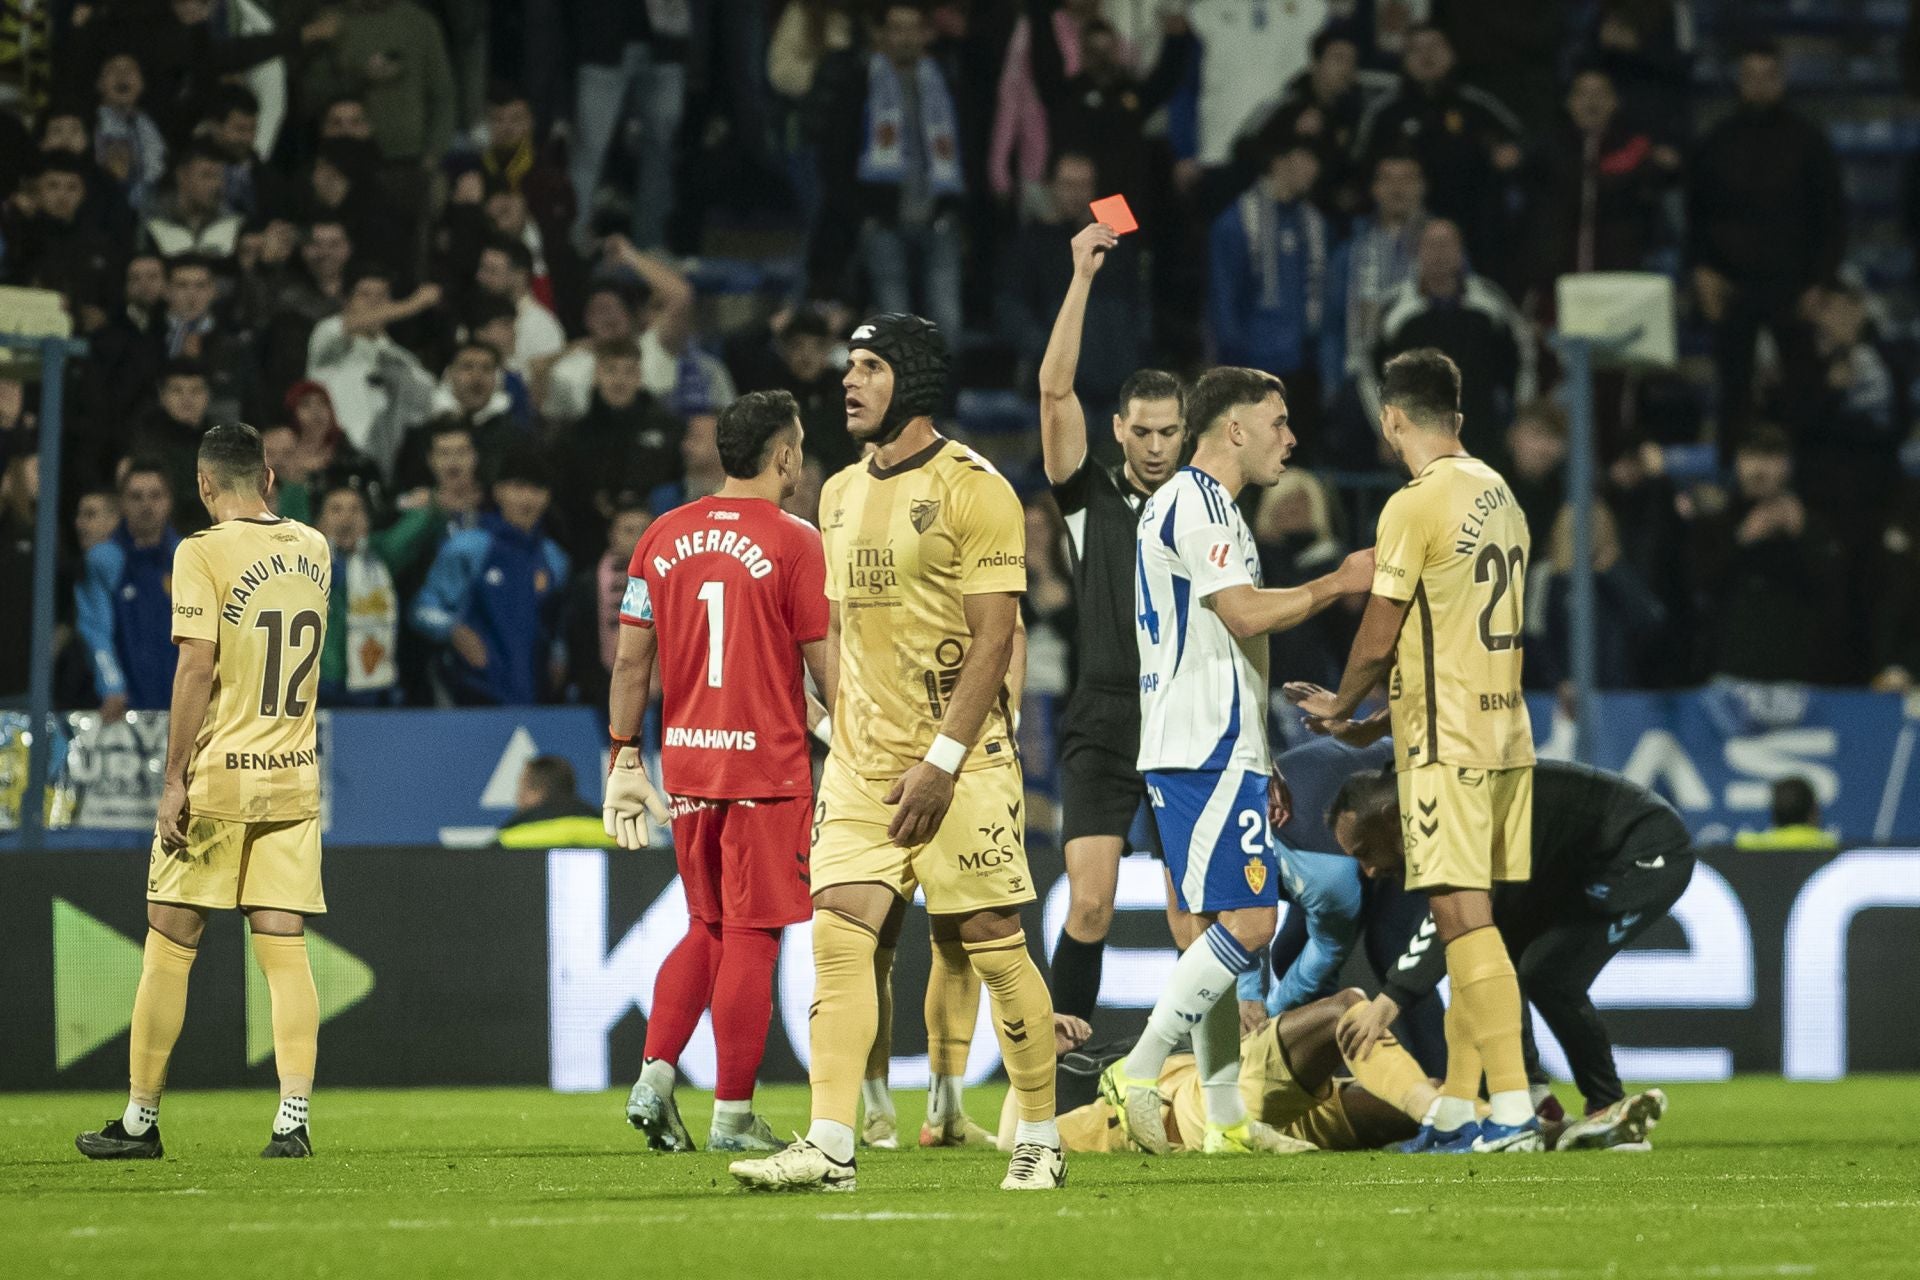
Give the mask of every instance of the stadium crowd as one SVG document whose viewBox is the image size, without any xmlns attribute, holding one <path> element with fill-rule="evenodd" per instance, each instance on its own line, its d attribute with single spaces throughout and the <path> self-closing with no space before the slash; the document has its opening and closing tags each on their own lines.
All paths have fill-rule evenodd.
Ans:
<svg viewBox="0 0 1920 1280">
<path fill-rule="evenodd" d="M 1465 371 L 1466 443 L 1509 475 L 1540 548 L 1526 679 L 1549 690 L 1567 678 L 1568 422 L 1550 346 L 1556 277 L 1571 271 L 1660 270 L 1680 286 L 1684 361 L 1677 372 L 1603 375 L 1597 393 L 1603 503 L 1596 526 L 1602 683 L 1659 688 L 1719 678 L 1909 687 L 1920 670 L 1920 489 L 1902 474 L 1911 373 L 1887 307 L 1847 269 L 1849 211 L 1833 146 L 1788 89 L 1780 49 L 1760 39 L 1716 52 L 1731 82 L 1696 93 L 1692 49 L 1673 0 L 1189 0 L 959 0 L 907 2 L 576 0 L 552 8 L 472 0 L 58 0 L 0 6 L 0 283 L 57 291 L 90 349 L 66 388 L 58 702 L 109 714 L 168 705 L 171 551 L 206 522 L 193 481 L 197 441 L 211 423 L 241 417 L 264 432 L 280 513 L 314 523 L 333 546 L 336 585 L 320 676 L 326 705 L 605 703 L 628 555 L 649 520 L 720 485 L 716 414 L 739 392 L 783 387 L 801 401 L 811 465 L 795 509 L 812 516 L 821 478 L 856 459 L 838 384 L 850 320 L 866 310 L 917 310 L 958 340 L 956 430 L 1001 462 L 1029 498 L 1033 689 L 1063 685 L 1072 595 L 1030 428 L 997 431 L 965 412 L 971 393 L 1013 393 L 1026 406 L 1090 200 L 1120 191 L 1140 219 L 1092 290 L 1078 390 L 1098 422 L 1134 368 L 1245 364 L 1283 376 L 1302 448 L 1288 477 L 1252 501 L 1269 583 L 1304 582 L 1362 543 L 1392 476 L 1376 441 L 1378 368 L 1400 350 L 1438 346 Z M 38 387 L 0 378 L 0 599 L 30 600 Z M 1337 610 L 1282 638 L 1275 669 L 1333 683 L 1355 618 Z M 0 703 L 26 690 L 28 629 L 0 633 Z"/>
</svg>

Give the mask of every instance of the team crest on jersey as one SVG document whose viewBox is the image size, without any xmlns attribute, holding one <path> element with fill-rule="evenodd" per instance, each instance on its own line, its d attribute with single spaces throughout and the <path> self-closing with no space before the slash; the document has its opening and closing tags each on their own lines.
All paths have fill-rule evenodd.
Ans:
<svg viewBox="0 0 1920 1280">
<path fill-rule="evenodd" d="M 1268 870 L 1265 862 L 1257 857 L 1249 859 L 1244 870 L 1245 878 L 1251 892 L 1257 895 L 1261 894 L 1267 881 Z"/>
<path fill-rule="evenodd" d="M 940 504 L 939 500 L 915 500 L 910 507 L 910 519 L 917 532 L 924 534 L 935 521 L 939 512 Z"/>
</svg>

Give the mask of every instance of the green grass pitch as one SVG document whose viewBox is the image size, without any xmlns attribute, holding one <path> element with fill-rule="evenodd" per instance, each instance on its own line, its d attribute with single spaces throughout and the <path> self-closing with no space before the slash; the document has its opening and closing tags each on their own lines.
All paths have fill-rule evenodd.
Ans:
<svg viewBox="0 0 1920 1280">
<path fill-rule="evenodd" d="M 166 1101 L 166 1161 L 90 1165 L 71 1148 L 72 1135 L 115 1114 L 123 1100 L 102 1095 L 0 1095 L 0 1274 L 22 1277 L 515 1277 L 902 1277 L 1273 1277 L 1354 1280 L 1569 1280 L 1920 1276 L 1920 1078 L 1872 1076 L 1824 1086 L 1752 1077 L 1721 1086 L 1677 1086 L 1654 1152 L 1442 1158 L 1355 1154 L 1281 1158 L 1075 1157 L 1064 1193 L 1016 1196 L 996 1191 L 1005 1157 L 961 1152 L 866 1153 L 854 1195 L 751 1195 L 734 1190 L 721 1156 L 651 1157 L 622 1120 L 623 1094 L 564 1096 L 535 1090 L 323 1091 L 315 1101 L 315 1161 L 260 1162 L 273 1099 L 259 1093 L 177 1093 Z M 804 1089 L 765 1089 L 760 1104 L 781 1133 L 804 1124 Z M 969 1110 L 991 1123 L 1000 1092 L 973 1090 Z M 918 1095 L 901 1095 L 903 1132 L 918 1131 Z M 705 1106 L 687 1094 L 688 1125 L 704 1136 Z"/>
</svg>

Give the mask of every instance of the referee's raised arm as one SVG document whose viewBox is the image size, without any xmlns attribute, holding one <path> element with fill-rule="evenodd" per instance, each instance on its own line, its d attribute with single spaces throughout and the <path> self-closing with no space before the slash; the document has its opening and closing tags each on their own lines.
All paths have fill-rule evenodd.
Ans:
<svg viewBox="0 0 1920 1280">
<path fill-rule="evenodd" d="M 1074 271 L 1048 341 L 1038 374 L 1043 465 L 1050 484 L 1062 484 L 1083 464 L 1089 447 L 1084 413 L 1074 389 L 1086 309 L 1092 280 L 1105 261 L 1106 253 L 1118 244 L 1118 236 L 1106 223 L 1091 223 L 1072 238 Z"/>
</svg>

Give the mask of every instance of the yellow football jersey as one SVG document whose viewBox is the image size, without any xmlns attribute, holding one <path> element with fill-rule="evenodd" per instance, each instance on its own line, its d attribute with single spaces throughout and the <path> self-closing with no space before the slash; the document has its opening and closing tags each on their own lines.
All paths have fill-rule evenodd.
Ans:
<svg viewBox="0 0 1920 1280">
<path fill-rule="evenodd" d="M 332 554 L 322 534 L 300 522 L 272 517 L 228 520 L 183 540 L 176 549 L 173 579 L 173 639 L 211 640 L 216 646 L 216 672 L 209 705 L 189 769 L 188 805 L 193 815 L 251 821 L 285 821 L 317 816 L 320 807 L 315 711 L 319 663 L 328 615 Z"/>
<path fill-rule="evenodd" d="M 1008 482 L 974 452 L 943 438 L 916 456 L 884 472 L 865 460 L 837 473 L 824 486 L 821 501 L 822 531 L 828 568 L 827 595 L 840 606 L 841 630 L 838 702 L 833 712 L 833 753 L 864 778 L 894 778 L 923 758 L 937 734 L 970 643 L 963 598 L 969 594 L 1025 591 L 1024 510 Z M 964 769 L 1009 763 L 1015 754 L 1003 699 L 991 712 Z"/>
<path fill-rule="evenodd" d="M 1433 764 L 1492 769 L 1520 767 L 1534 763 L 1531 728 L 1522 693 L 1522 648 L 1530 538 L 1525 518 L 1504 479 L 1484 462 L 1465 455 L 1439 458 L 1391 497 L 1378 517 L 1374 595 L 1412 603 L 1398 642 L 1390 694 L 1397 769 Z"/>
</svg>

